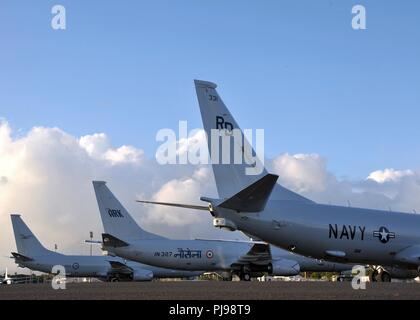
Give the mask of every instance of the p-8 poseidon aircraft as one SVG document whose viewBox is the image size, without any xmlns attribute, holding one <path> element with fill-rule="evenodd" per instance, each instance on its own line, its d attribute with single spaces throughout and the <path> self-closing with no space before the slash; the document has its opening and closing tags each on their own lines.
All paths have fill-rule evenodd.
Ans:
<svg viewBox="0 0 420 320">
<path fill-rule="evenodd" d="M 234 140 L 237 135 L 233 134 L 234 130 L 242 131 L 216 91 L 216 84 L 205 81 L 196 80 L 195 85 L 204 127 L 208 137 L 208 144 L 211 156 L 211 146 L 223 143 L 211 139 L 231 139 L 226 151 L 232 155 L 242 152 L 242 161 L 233 163 L 225 164 L 213 154 L 212 166 L 220 199 L 200 198 L 210 205 L 200 209 L 210 211 L 214 218 L 214 223 L 216 227 L 232 230 L 240 230 L 249 235 L 290 251 L 314 258 L 347 263 L 365 264 L 384 267 L 375 271 L 371 279 L 378 281 L 391 281 L 391 278 L 414 278 L 419 275 L 420 257 L 420 215 L 414 214 L 319 204 L 292 191 L 285 188 L 277 183 L 278 176 L 267 172 L 265 168 L 255 175 L 247 174 L 246 169 L 258 168 L 262 164 L 258 158 L 250 165 L 246 162 L 253 158 L 256 152 L 251 148 L 245 148 L 249 143 L 244 135 L 239 142 Z M 189 205 L 169 203 L 157 203 L 167 205 L 189 208 Z"/>
<path fill-rule="evenodd" d="M 66 255 L 51 251 L 46 249 L 39 241 L 24 222 L 20 215 L 11 215 L 11 218 L 18 252 L 12 253 L 16 263 L 20 267 L 46 273 L 52 273 L 53 266 L 63 266 L 65 269 L 65 277 L 92 277 L 114 282 L 122 280 L 131 281 L 150 281 L 154 278 L 188 278 L 200 275 L 202 273 L 179 270 L 173 270 L 144 265 L 134 262 L 124 260 L 120 258 L 104 256 L 86 256 Z"/>
<path fill-rule="evenodd" d="M 230 272 L 239 276 L 241 280 L 248 281 L 253 277 L 260 276 L 266 273 L 278 276 L 292 276 L 297 275 L 302 271 L 343 271 L 352 269 L 349 265 L 319 261 L 301 256 L 279 249 L 273 249 L 267 244 L 263 242 L 227 240 L 172 240 L 143 230 L 135 221 L 129 213 L 109 189 L 105 182 L 95 181 L 93 183 L 101 217 L 105 232 L 103 236 L 103 249 L 123 258 L 151 265 L 174 269 L 182 269 L 194 271 L 219 272 Z"/>
</svg>

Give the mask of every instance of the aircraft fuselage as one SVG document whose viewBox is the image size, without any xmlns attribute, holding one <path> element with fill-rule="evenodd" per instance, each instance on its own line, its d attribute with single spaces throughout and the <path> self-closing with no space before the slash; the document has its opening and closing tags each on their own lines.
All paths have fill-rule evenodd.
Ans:
<svg viewBox="0 0 420 320">
<path fill-rule="evenodd" d="M 251 243 L 232 242 L 205 240 L 156 240 L 140 240 L 131 242 L 128 247 L 110 248 L 105 247 L 106 250 L 110 251 L 123 258 L 143 263 L 172 269 L 217 271 L 224 270 L 231 270 L 231 265 L 236 262 L 242 256 L 246 255 L 253 246 Z"/>
<path fill-rule="evenodd" d="M 329 259 L 336 258 L 346 262 L 379 265 L 394 265 L 398 263 L 407 267 L 417 267 L 415 261 L 402 262 L 398 254 L 404 250 L 420 243 L 420 216 L 412 214 L 318 204 L 295 201 L 269 201 L 264 211 L 257 213 L 239 213 L 221 208 L 216 208 L 215 215 L 231 221 L 241 230 L 270 243 L 306 256 L 322 259 Z"/>
</svg>

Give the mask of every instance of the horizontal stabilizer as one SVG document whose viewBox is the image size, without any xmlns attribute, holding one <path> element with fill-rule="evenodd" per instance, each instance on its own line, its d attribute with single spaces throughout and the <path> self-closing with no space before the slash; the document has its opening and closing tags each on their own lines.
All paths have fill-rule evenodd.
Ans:
<svg viewBox="0 0 420 320">
<path fill-rule="evenodd" d="M 194 205 L 184 204 L 175 203 L 159 202 L 148 201 L 136 200 L 136 202 L 141 203 L 148 204 L 152 204 L 166 206 L 176 207 L 183 208 L 192 209 L 196 210 L 209 211 L 209 207 L 207 206 Z"/>
<path fill-rule="evenodd" d="M 103 242 L 104 246 L 117 248 L 120 247 L 125 247 L 129 246 L 129 244 L 111 235 L 107 234 L 102 234 Z"/>
<path fill-rule="evenodd" d="M 94 240 L 85 240 L 85 243 L 92 244 L 102 244 L 103 242 L 102 241 Z"/>
<path fill-rule="evenodd" d="M 12 252 L 12 256 L 17 260 L 15 261 L 23 261 L 21 262 L 33 261 L 33 259 L 26 256 L 22 255 L 18 253 Z"/>
<path fill-rule="evenodd" d="M 271 174 L 267 174 L 262 178 L 244 189 L 232 197 L 225 201 L 218 206 L 220 207 L 233 210 L 241 212 L 260 212 L 264 209 L 274 187 L 279 177 L 276 175 Z"/>
</svg>

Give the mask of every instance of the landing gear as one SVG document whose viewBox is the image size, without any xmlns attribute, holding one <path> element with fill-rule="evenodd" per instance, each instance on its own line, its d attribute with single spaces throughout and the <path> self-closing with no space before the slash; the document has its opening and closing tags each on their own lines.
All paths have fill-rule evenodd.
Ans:
<svg viewBox="0 0 420 320">
<path fill-rule="evenodd" d="M 241 281 L 251 281 L 251 276 L 249 268 L 244 267 L 241 271 L 239 276 Z"/>
<path fill-rule="evenodd" d="M 378 282 L 380 280 L 379 275 L 379 270 L 376 269 L 374 270 L 373 271 L 370 278 L 371 282 Z"/>
<path fill-rule="evenodd" d="M 370 278 L 371 282 L 391 282 L 392 278 L 390 274 L 386 271 L 383 269 L 379 268 L 375 268 L 372 273 L 372 274 Z"/>
<path fill-rule="evenodd" d="M 115 283 L 120 282 L 120 279 L 118 277 L 114 277 L 110 279 L 110 282 Z"/>
<path fill-rule="evenodd" d="M 241 280 L 244 281 L 251 281 L 251 275 L 248 273 L 244 273 L 242 274 L 241 275 Z"/>
<path fill-rule="evenodd" d="M 391 282 L 391 277 L 389 273 L 385 271 L 382 271 L 380 274 L 381 281 L 384 282 Z"/>
</svg>

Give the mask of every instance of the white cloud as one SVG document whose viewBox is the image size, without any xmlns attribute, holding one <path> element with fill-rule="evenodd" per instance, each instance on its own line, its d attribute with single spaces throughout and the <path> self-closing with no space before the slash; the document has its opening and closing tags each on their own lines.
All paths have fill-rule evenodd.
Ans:
<svg viewBox="0 0 420 320">
<path fill-rule="evenodd" d="M 143 156 L 143 151 L 137 149 L 131 146 L 128 146 L 124 145 L 119 148 L 115 149 L 109 149 L 104 155 L 105 159 L 109 161 L 112 165 L 125 164 L 141 164 L 141 163 Z"/>
<path fill-rule="evenodd" d="M 391 209 L 397 211 L 411 212 L 414 210 L 420 211 L 420 177 L 420 173 L 412 170 L 404 170 L 398 171 L 393 169 L 389 169 L 376 171 L 369 175 L 369 179 L 358 181 L 353 181 L 346 179 L 339 179 L 332 173 L 327 170 L 326 160 L 320 156 L 315 154 L 311 154 L 307 155 L 301 154 L 294 155 L 284 154 L 273 160 L 270 165 L 273 172 L 279 175 L 279 183 L 320 203 L 328 203 L 340 205 L 348 205 L 348 203 L 356 207 L 364 207 L 385 210 Z"/>
<path fill-rule="evenodd" d="M 153 199 L 155 201 L 180 203 L 189 204 L 200 204 L 199 199 L 201 195 L 202 184 L 198 180 L 193 177 L 189 177 L 187 178 L 175 179 L 170 181 L 165 184 L 154 194 Z M 169 207 L 157 206 L 148 217 L 148 221 L 155 224 L 161 224 L 161 223 L 179 227 L 188 224 L 194 224 L 199 222 L 201 217 L 198 215 L 185 210 Z"/>
<path fill-rule="evenodd" d="M 188 136 L 177 140 L 176 133 L 169 129 L 163 129 L 161 133 L 164 134 L 164 142 L 158 149 L 155 156 L 160 163 L 179 163 L 202 164 L 209 164 L 209 159 L 207 145 L 207 140 L 205 131 L 201 129 L 196 129 L 191 131 Z"/>
<path fill-rule="evenodd" d="M 35 127 L 22 137 L 15 138 L 9 125 L 3 121 L 0 125 L 0 211 L 0 256 L 8 255 L 15 247 L 9 213 L 21 213 L 24 219 L 47 247 L 52 248 L 56 242 L 64 253 L 87 254 L 90 248 L 83 243 L 91 229 L 99 239 L 102 229 L 91 180 L 106 180 L 111 189 L 144 228 L 152 232 L 179 239 L 186 238 L 242 238 L 240 234 L 216 230 L 211 225 L 211 216 L 206 211 L 190 211 L 173 208 L 137 204 L 135 198 L 192 204 L 206 205 L 198 200 L 202 196 L 216 197 L 216 192 L 212 172 L 209 166 L 175 165 L 159 166 L 154 159 L 147 158 L 141 149 L 130 146 L 113 146 L 105 133 L 98 133 L 76 138 L 57 128 Z M 406 211 L 411 212 L 414 208 L 420 213 L 420 173 L 414 170 L 399 171 L 390 169 L 374 172 L 366 180 L 354 181 L 339 179 L 327 169 L 327 160 L 316 154 L 285 154 L 265 163 L 280 176 L 279 183 L 318 202 L 346 205 L 348 200 L 355 206 Z M 0 264 L 14 269 L 12 261 L 3 259 Z M 203 137 L 198 133 L 191 142 L 200 141 Z"/>
<path fill-rule="evenodd" d="M 378 183 L 395 182 L 396 182 L 402 178 L 415 175 L 413 174 L 415 173 L 411 170 L 401 170 L 403 171 L 396 170 L 391 168 L 391 169 L 380 170 L 372 172 L 367 178 L 368 180 L 372 180 Z"/>
<path fill-rule="evenodd" d="M 7 122 L 1 122 L 0 127 L 0 204 L 0 224 L 2 228 L 0 235 L 0 256 L 9 255 L 15 248 L 10 218 L 10 213 L 19 213 L 44 244 L 51 249 L 56 242 L 63 253 L 87 254 L 90 248 L 83 243 L 91 229 L 99 239 L 102 229 L 91 180 L 104 180 L 109 182 L 109 187 L 145 229 L 170 237 L 178 238 L 195 237 L 202 235 L 221 237 L 216 229 L 212 228 L 210 215 L 205 212 L 198 214 L 193 212 L 183 213 L 152 206 L 142 206 L 134 202 L 137 194 L 146 199 L 165 199 L 198 203 L 200 190 L 211 194 L 213 186 L 211 172 L 207 169 L 188 165 L 178 166 L 159 166 L 155 160 L 145 158 L 142 150 L 129 146 L 113 147 L 105 133 L 88 135 L 80 138 L 72 136 L 57 128 L 35 127 L 22 137 L 14 138 L 10 127 Z M 0 265 L 15 269 L 14 264 L 8 259 L 0 258 Z"/>
<path fill-rule="evenodd" d="M 284 154 L 273 160 L 273 169 L 279 176 L 279 180 L 283 185 L 296 191 L 297 192 L 302 193 L 311 191 L 319 192 L 324 191 L 327 186 L 329 175 L 326 169 L 326 163 L 323 158 L 316 154 L 298 154 L 294 155 Z"/>
<path fill-rule="evenodd" d="M 106 151 L 110 148 L 110 142 L 106 134 L 102 133 L 95 133 L 97 134 L 83 136 L 79 139 L 79 143 L 82 148 L 86 150 L 87 153 L 91 156 L 95 158 L 101 158 Z"/>
<path fill-rule="evenodd" d="M 110 141 L 107 136 L 103 133 L 95 133 L 97 134 L 83 136 L 79 140 L 79 144 L 92 158 L 100 160 L 101 159 L 107 161 L 110 165 L 131 164 L 141 164 L 142 159 L 144 154 L 142 150 L 136 149 L 135 147 L 131 146 L 124 145 L 118 148 L 112 148 Z"/>
</svg>

